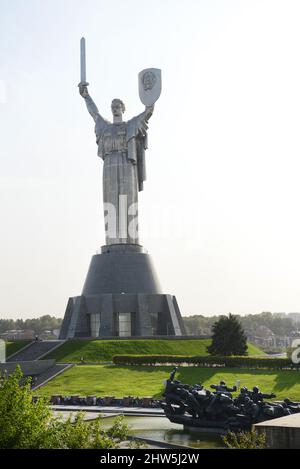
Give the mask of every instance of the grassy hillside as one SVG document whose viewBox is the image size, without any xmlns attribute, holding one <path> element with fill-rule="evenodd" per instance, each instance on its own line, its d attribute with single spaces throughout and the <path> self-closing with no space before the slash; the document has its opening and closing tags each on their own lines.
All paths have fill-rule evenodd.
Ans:
<svg viewBox="0 0 300 469">
<path fill-rule="evenodd" d="M 266 353 L 258 347 L 255 345 L 249 342 L 247 343 L 248 347 L 248 355 L 251 356 L 266 356 Z"/>
<path fill-rule="evenodd" d="M 208 355 L 206 348 L 210 343 L 210 339 L 181 340 L 153 339 L 143 339 L 135 340 L 72 340 L 66 341 L 63 345 L 46 356 L 45 359 L 53 358 L 60 362 L 70 362 L 79 363 L 82 356 L 85 362 L 111 362 L 113 355 L 126 354 L 147 354 L 198 355 L 203 356 Z M 264 355 L 263 352 L 252 344 L 248 344 L 249 348 L 249 355 Z"/>
<path fill-rule="evenodd" d="M 27 345 L 32 341 L 28 340 L 15 340 L 17 341 L 7 342 L 6 343 L 6 356 L 8 357 L 15 353 Z"/>
<path fill-rule="evenodd" d="M 141 367 L 137 366 L 123 367 L 108 365 L 77 365 L 67 371 L 51 381 L 45 386 L 37 390 L 37 394 L 49 396 L 54 394 L 71 395 L 90 395 L 123 397 L 129 395 L 143 397 L 150 396 L 160 398 L 163 390 L 163 380 L 168 378 L 172 367 Z M 274 392 L 279 400 L 288 397 L 295 400 L 300 401 L 300 388 L 299 373 L 294 371 L 253 370 L 231 369 L 216 370 L 211 368 L 181 367 L 175 377 L 185 383 L 194 384 L 200 382 L 209 388 L 210 384 L 224 380 L 229 385 L 234 385 L 238 379 L 242 386 L 252 387 L 257 384 L 265 393 Z"/>
</svg>

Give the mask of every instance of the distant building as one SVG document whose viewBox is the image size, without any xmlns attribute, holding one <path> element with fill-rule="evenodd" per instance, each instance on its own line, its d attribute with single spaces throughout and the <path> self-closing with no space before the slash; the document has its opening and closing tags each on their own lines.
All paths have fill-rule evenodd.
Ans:
<svg viewBox="0 0 300 469">
<path fill-rule="evenodd" d="M 0 338 L 4 340 L 31 340 L 33 339 L 35 334 L 33 330 L 10 330 L 0 334 Z"/>
<path fill-rule="evenodd" d="M 58 338 L 59 330 L 42 330 L 44 331 L 40 331 L 38 335 L 39 339 L 44 340 L 51 340 L 56 339 Z"/>
<path fill-rule="evenodd" d="M 285 349 L 291 346 L 293 341 L 296 337 L 300 337 L 300 331 L 293 331 L 288 335 L 284 336 L 280 336 L 273 333 L 270 329 L 265 326 L 259 326 L 255 331 L 247 335 L 249 341 L 263 348 L 268 349 Z"/>
</svg>

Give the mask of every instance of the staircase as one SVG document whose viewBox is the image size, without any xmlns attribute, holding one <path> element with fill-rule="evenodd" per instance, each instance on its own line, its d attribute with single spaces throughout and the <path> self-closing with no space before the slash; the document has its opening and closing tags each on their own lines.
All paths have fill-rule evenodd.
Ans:
<svg viewBox="0 0 300 469">
<path fill-rule="evenodd" d="M 62 373 L 73 366 L 75 365 L 73 364 L 55 364 L 55 365 L 39 375 L 38 375 L 33 387 L 32 386 L 33 391 L 37 389 L 58 375 Z"/>
<path fill-rule="evenodd" d="M 64 343 L 64 340 L 45 340 L 43 341 L 38 341 L 34 342 L 22 350 L 21 350 L 6 360 L 9 362 L 14 362 L 31 361 L 39 359 Z"/>
</svg>

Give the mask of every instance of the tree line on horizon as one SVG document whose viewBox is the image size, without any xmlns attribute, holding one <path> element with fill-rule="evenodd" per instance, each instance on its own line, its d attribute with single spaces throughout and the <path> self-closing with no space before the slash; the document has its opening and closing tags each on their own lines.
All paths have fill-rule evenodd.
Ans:
<svg viewBox="0 0 300 469">
<path fill-rule="evenodd" d="M 239 321 L 242 327 L 248 335 L 255 335 L 260 326 L 268 327 L 275 335 L 282 336 L 288 336 L 293 332 L 300 329 L 300 321 L 296 321 L 289 317 L 282 317 L 276 314 L 269 312 L 263 312 L 256 314 L 250 314 L 243 316 L 236 314 L 235 316 Z M 222 316 L 225 317 L 229 315 L 220 315 L 209 316 L 197 315 L 190 316 L 186 317 L 183 317 L 184 324 L 188 335 L 205 335 L 213 330 L 213 326 Z"/>
<path fill-rule="evenodd" d="M 52 331 L 61 327 L 62 318 L 58 318 L 50 315 L 44 315 L 38 318 L 26 319 L 0 319 L 0 333 L 4 333 L 11 330 L 33 330 L 37 334 L 41 334 L 43 331 L 48 330 Z"/>
<path fill-rule="evenodd" d="M 235 315 L 248 335 L 255 335 L 255 331 L 261 326 L 264 326 L 271 330 L 275 335 L 285 336 L 296 330 L 300 330 L 300 321 L 296 322 L 289 317 L 282 317 L 270 312 L 264 312 L 257 314 L 250 314 L 243 316 L 239 315 Z M 11 330 L 34 330 L 37 335 L 46 330 L 52 330 L 61 328 L 62 318 L 49 315 L 44 315 L 38 318 L 20 319 L 0 319 L 0 334 Z M 184 316 L 183 321 L 188 335 L 205 335 L 212 332 L 213 325 L 219 320 L 221 316 L 227 316 L 223 315 L 206 316 L 202 315 Z"/>
</svg>

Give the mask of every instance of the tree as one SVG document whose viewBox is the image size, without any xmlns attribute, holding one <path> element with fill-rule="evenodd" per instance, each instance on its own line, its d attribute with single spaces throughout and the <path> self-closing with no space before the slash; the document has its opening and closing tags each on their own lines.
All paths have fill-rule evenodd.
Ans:
<svg viewBox="0 0 300 469">
<path fill-rule="evenodd" d="M 212 328 L 213 332 L 211 345 L 207 347 L 207 351 L 212 355 L 219 355 L 223 356 L 236 355 L 247 355 L 247 338 L 243 329 L 237 317 L 229 313 L 229 317 L 221 316 L 219 320 L 215 322 Z"/>
<path fill-rule="evenodd" d="M 0 449 L 64 449 L 87 448 L 101 449 L 110 448 L 118 448 L 119 442 L 125 440 L 128 432 L 128 428 L 121 418 L 117 418 L 113 426 L 103 430 L 101 418 L 89 423 L 84 421 L 84 413 L 80 412 L 76 414 L 75 420 L 70 417 L 66 422 L 61 418 L 55 417 L 50 409 L 47 399 L 41 398 L 35 402 L 30 387 L 30 379 L 24 380 L 21 370 L 19 366 L 12 375 L 3 375 L 0 385 Z"/>
</svg>

